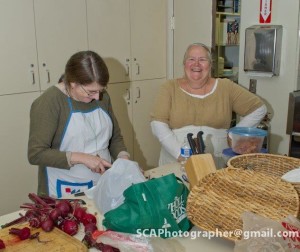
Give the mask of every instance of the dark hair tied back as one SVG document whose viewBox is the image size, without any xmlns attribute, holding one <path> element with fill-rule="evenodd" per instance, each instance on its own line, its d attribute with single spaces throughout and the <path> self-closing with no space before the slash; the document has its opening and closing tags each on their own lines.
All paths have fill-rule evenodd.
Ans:
<svg viewBox="0 0 300 252">
<path fill-rule="evenodd" d="M 67 63 L 65 68 L 65 72 L 63 78 L 64 82 L 68 85 L 72 82 L 80 84 L 85 85 L 95 82 L 100 84 L 101 86 L 106 87 L 109 80 L 109 74 L 108 69 L 103 59 L 96 53 L 92 51 L 80 51 L 71 56 Z"/>
</svg>

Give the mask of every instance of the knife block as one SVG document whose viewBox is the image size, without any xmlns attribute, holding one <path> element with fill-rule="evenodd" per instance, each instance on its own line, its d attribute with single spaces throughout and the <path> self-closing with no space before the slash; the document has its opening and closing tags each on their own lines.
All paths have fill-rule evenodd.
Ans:
<svg viewBox="0 0 300 252">
<path fill-rule="evenodd" d="M 192 189 L 194 185 L 198 184 L 199 181 L 204 177 L 210 173 L 215 172 L 216 172 L 216 167 L 213 158 L 211 154 L 207 153 L 208 154 L 203 154 L 193 155 L 188 159 L 186 163 L 185 168 L 189 182 L 190 182 L 190 189 Z"/>
</svg>

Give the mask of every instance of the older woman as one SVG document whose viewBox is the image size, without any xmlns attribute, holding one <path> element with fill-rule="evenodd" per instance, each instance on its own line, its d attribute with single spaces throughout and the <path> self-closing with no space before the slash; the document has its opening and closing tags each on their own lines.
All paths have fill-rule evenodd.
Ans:
<svg viewBox="0 0 300 252">
<path fill-rule="evenodd" d="M 266 107 L 260 98 L 239 85 L 228 79 L 216 79 L 211 76 L 212 62 L 211 50 L 205 44 L 197 43 L 188 46 L 184 56 L 184 77 L 168 81 L 160 88 L 153 111 L 151 114 L 151 125 L 153 134 L 158 138 L 162 146 L 159 163 L 161 165 L 172 162 L 180 161 L 180 148 L 187 133 L 192 133 L 196 136 L 197 132 L 202 131 L 207 153 L 212 153 L 217 166 L 220 167 L 224 165 L 222 157 L 222 153 L 223 149 L 228 148 L 227 137 L 227 130 L 230 126 L 233 111 L 242 117 L 237 126 L 254 127 L 258 125 L 266 113 Z"/>
</svg>

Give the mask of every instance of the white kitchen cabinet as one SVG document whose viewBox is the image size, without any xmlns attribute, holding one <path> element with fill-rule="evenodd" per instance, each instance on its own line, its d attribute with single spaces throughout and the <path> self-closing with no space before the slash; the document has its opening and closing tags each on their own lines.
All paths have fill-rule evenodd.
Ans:
<svg viewBox="0 0 300 252">
<path fill-rule="evenodd" d="M 132 155 L 140 164 L 144 168 L 157 166 L 158 154 L 160 147 L 158 142 L 153 136 L 150 130 L 150 118 L 149 114 L 157 88 L 165 77 L 166 62 L 165 27 L 165 0 L 155 0 L 151 1 L 141 0 L 40 0 L 0 0 L 0 30 L 1 34 L 0 45 L 0 110 L 2 117 L 0 135 L 1 139 L 0 148 L 1 172 L 0 185 L 0 196 L 5 204 L 0 206 L 0 215 L 17 210 L 22 203 L 27 201 L 29 192 L 36 192 L 37 186 L 37 167 L 30 165 L 27 159 L 27 147 L 29 131 L 29 113 L 31 104 L 42 92 L 55 83 L 63 72 L 67 59 L 76 51 L 92 49 L 104 57 L 110 69 L 111 81 L 117 84 L 111 84 L 109 91 L 112 98 L 115 112 L 119 120 L 126 144 Z M 140 91 L 141 97 L 133 98 Z M 138 21 L 139 25 L 131 24 Z"/>
<path fill-rule="evenodd" d="M 70 56 L 76 52 L 83 50 L 87 50 L 88 46 L 87 37 L 86 6 L 86 0 L 49 0 L 45 1 L 38 0 L 34 0 L 34 6 L 37 46 L 39 67 L 41 90 L 45 90 L 50 86 L 57 83 L 59 78 L 64 71 L 66 63 Z"/>
<path fill-rule="evenodd" d="M 166 74 L 166 21 L 167 5 L 166 0 L 131 0 L 130 2 L 131 46 L 132 65 L 131 78 L 134 80 L 140 80 L 158 78 L 165 78 Z"/>
<path fill-rule="evenodd" d="M 118 121 L 119 125 L 121 129 L 121 132 L 124 138 L 124 141 L 129 153 L 130 153 L 132 159 L 133 153 L 133 136 L 132 113 L 132 107 L 131 86 L 131 82 L 125 82 L 123 83 L 112 83 L 108 84 L 108 88 L 107 90 L 111 98 L 114 113 Z"/>
<path fill-rule="evenodd" d="M 39 96 L 39 92 L 33 92 L 31 93 L 27 93 L 11 95 L 6 95 L 0 96 L 0 104 L 1 124 L 0 137 L 1 141 L 0 148 L 1 171 L 0 182 L 0 198 L 2 202 L 0 205 L 0 215 L 6 214 L 14 210 L 18 210 L 21 204 L 28 201 L 28 192 L 36 192 L 37 188 L 37 175 L 38 171 L 37 167 L 29 164 L 27 158 L 27 150 L 29 130 L 29 114 L 31 102 Z"/>
<path fill-rule="evenodd" d="M 126 145 L 133 159 L 139 163 L 144 169 L 157 166 L 160 148 L 159 143 L 152 134 L 150 127 L 150 113 L 157 90 L 159 86 L 166 77 L 166 34 L 167 0 L 117 0 L 113 1 L 107 0 L 87 0 L 88 36 L 89 49 L 98 52 L 105 60 L 108 66 L 110 74 L 110 82 L 108 91 L 112 99 L 113 108 L 119 122 Z"/>
<path fill-rule="evenodd" d="M 10 94 L 35 91 L 44 90 L 50 86 L 57 83 L 58 79 L 64 71 L 65 64 L 69 57 L 74 53 L 80 50 L 87 50 L 88 46 L 87 39 L 86 2 L 82 0 L 49 0 L 45 1 L 37 0 L 0 0 L 0 29 L 1 33 L 0 46 L 0 76 L 1 81 L 0 94 Z"/>
<path fill-rule="evenodd" d="M 0 205 L 0 215 L 17 210 L 22 203 L 28 201 L 28 192 L 37 192 L 37 167 L 30 165 L 27 159 L 27 150 L 29 130 L 29 114 L 31 103 L 39 96 L 41 91 L 56 83 L 63 72 L 67 59 L 75 52 L 81 50 L 87 50 L 88 46 L 87 41 L 86 0 L 0 0 L 0 30 L 1 34 L 0 45 L 0 111 L 1 115 L 0 148 L 1 171 L 0 186 L 0 198 L 5 204 Z"/>
<path fill-rule="evenodd" d="M 110 83 L 114 83 L 157 78 L 164 78 L 166 75 L 166 9 L 167 5 L 166 0 L 116 0 L 112 1 L 108 0 L 87 0 L 88 35 L 89 49 L 94 50 L 104 57 L 110 72 Z"/>
<path fill-rule="evenodd" d="M 93 50 L 100 54 L 104 58 L 106 63 L 108 66 L 110 74 L 110 82 L 113 83 L 129 81 L 130 61 L 130 41 L 129 6 L 129 0 L 87 0 L 87 5 L 88 39 L 89 49 Z"/>
<path fill-rule="evenodd" d="M 152 133 L 150 125 L 150 113 L 152 110 L 154 104 L 155 98 L 160 86 L 166 79 L 151 79 L 153 80 L 138 81 L 133 83 L 132 88 L 133 99 L 132 108 L 134 136 L 134 152 L 133 152 L 135 160 L 139 163 L 142 168 L 145 169 L 153 168 L 158 166 L 158 162 L 160 150 L 160 144 L 158 140 Z"/>
<path fill-rule="evenodd" d="M 0 95 L 35 91 L 39 91 L 38 69 L 36 45 L 34 19 L 33 0 L 0 0 L 0 30 L 1 34 L 0 45 L 0 78 L 1 82 L 0 89 Z"/>
<path fill-rule="evenodd" d="M 158 166 L 158 161 L 160 149 L 160 142 L 153 136 L 150 125 L 150 113 L 152 109 L 154 100 L 160 86 L 166 79 L 153 79 L 151 80 L 147 80 L 123 83 L 113 83 L 108 85 L 108 91 L 111 97 L 113 108 L 125 140 L 125 143 L 131 155 L 131 159 L 137 161 L 142 168 L 145 169 L 153 168 Z"/>
</svg>

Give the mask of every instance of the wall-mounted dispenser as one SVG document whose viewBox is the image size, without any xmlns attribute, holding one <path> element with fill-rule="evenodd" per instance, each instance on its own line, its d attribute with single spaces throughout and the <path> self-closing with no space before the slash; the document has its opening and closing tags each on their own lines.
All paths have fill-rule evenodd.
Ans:
<svg viewBox="0 0 300 252">
<path fill-rule="evenodd" d="M 280 71 L 281 43 L 282 45 L 282 25 L 254 25 L 245 29 L 245 41 L 244 64 L 244 71 L 248 74 L 252 76 L 264 76 L 269 77 L 274 76 L 278 76 Z"/>
</svg>

